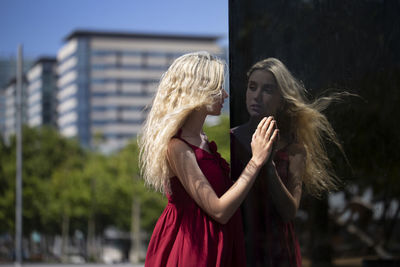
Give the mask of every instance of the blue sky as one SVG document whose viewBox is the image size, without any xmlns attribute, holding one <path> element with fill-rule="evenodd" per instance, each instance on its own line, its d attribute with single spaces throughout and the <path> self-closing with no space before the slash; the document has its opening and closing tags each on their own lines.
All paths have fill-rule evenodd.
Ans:
<svg viewBox="0 0 400 267">
<path fill-rule="evenodd" d="M 63 43 L 63 38 L 74 30 L 79 29 L 151 33 L 195 34 L 200 35 L 216 35 L 225 37 L 220 42 L 227 45 L 228 31 L 228 0 L 204 0 L 200 1 L 190 0 L 0 0 L 0 56 L 12 56 L 16 54 L 18 44 L 22 43 L 24 47 L 24 55 L 33 58 L 46 55 L 54 56 Z"/>
</svg>

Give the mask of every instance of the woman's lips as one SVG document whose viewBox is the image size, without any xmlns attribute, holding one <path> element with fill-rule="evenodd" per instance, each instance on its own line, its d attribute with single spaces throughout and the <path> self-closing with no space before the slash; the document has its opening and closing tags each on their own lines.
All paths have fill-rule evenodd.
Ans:
<svg viewBox="0 0 400 267">
<path fill-rule="evenodd" d="M 254 111 L 257 111 L 258 112 L 262 110 L 262 106 L 258 104 L 253 104 L 249 106 L 250 109 Z"/>
</svg>

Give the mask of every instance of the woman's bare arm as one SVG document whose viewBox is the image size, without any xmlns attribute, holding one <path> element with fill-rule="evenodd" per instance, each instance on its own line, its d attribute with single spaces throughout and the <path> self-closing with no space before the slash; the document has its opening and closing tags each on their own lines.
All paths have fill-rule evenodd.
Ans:
<svg viewBox="0 0 400 267">
<path fill-rule="evenodd" d="M 289 221 L 295 218 L 299 207 L 302 191 L 302 175 L 304 174 L 306 154 L 304 147 L 297 144 L 293 144 L 288 148 L 289 156 L 289 161 L 288 180 L 286 186 L 281 179 L 273 162 L 269 163 L 267 167 L 267 179 L 269 191 L 275 206 L 284 221 Z"/>
<path fill-rule="evenodd" d="M 194 152 L 184 142 L 178 139 L 172 139 L 169 144 L 168 149 L 168 159 L 171 170 L 178 178 L 187 192 L 202 209 L 211 217 L 221 224 L 226 224 L 236 211 L 244 199 L 254 182 L 261 168 L 269 157 L 271 153 L 273 143 L 277 140 L 278 130 L 274 129 L 275 122 L 270 118 L 261 121 L 253 137 L 252 144 L 253 156 L 235 183 L 220 197 L 218 197 L 199 167 Z"/>
</svg>

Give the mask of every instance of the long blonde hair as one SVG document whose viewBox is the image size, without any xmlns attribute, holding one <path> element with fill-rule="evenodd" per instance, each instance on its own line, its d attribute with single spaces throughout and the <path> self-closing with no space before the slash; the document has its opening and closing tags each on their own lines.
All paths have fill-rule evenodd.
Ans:
<svg viewBox="0 0 400 267">
<path fill-rule="evenodd" d="M 293 136 L 296 142 L 304 146 L 307 155 L 305 172 L 302 178 L 302 180 L 308 192 L 315 196 L 320 196 L 321 192 L 337 189 L 338 179 L 332 170 L 331 163 L 326 151 L 324 144 L 324 138 L 334 143 L 344 155 L 343 149 L 338 139 L 334 130 L 326 117 L 321 112 L 326 109 L 331 102 L 339 99 L 347 93 L 342 94 L 338 93 L 325 97 L 318 98 L 311 102 L 307 100 L 306 91 L 302 83 L 297 80 L 290 72 L 282 62 L 275 58 L 268 58 L 258 62 L 251 67 L 247 74 L 248 78 L 256 70 L 262 70 L 271 72 L 275 78 L 279 90 L 283 98 L 283 104 L 277 115 L 278 125 L 283 126 L 286 133 Z"/>
<path fill-rule="evenodd" d="M 213 56 L 207 52 L 197 52 L 184 55 L 176 59 L 162 77 L 150 111 L 144 124 L 139 140 L 140 153 L 139 156 L 139 163 L 141 174 L 146 184 L 152 187 L 157 191 L 164 192 L 169 189 L 169 178 L 171 175 L 168 165 L 167 158 L 167 147 L 170 140 L 178 131 L 183 125 L 187 117 L 192 111 L 213 103 L 216 97 L 221 96 L 224 81 L 225 65 L 221 60 Z"/>
</svg>

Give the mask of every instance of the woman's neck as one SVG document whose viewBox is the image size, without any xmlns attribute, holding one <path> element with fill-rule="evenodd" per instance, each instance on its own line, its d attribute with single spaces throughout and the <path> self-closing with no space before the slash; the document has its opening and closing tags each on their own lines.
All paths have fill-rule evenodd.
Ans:
<svg viewBox="0 0 400 267">
<path fill-rule="evenodd" d="M 247 126 L 250 131 L 254 132 L 262 118 L 263 117 L 250 117 L 249 122 L 248 120 Z"/>
<path fill-rule="evenodd" d="M 182 136 L 193 137 L 200 137 L 203 131 L 203 126 L 205 121 L 206 115 L 205 113 L 200 110 L 194 110 L 188 117 L 182 127 Z"/>
</svg>

